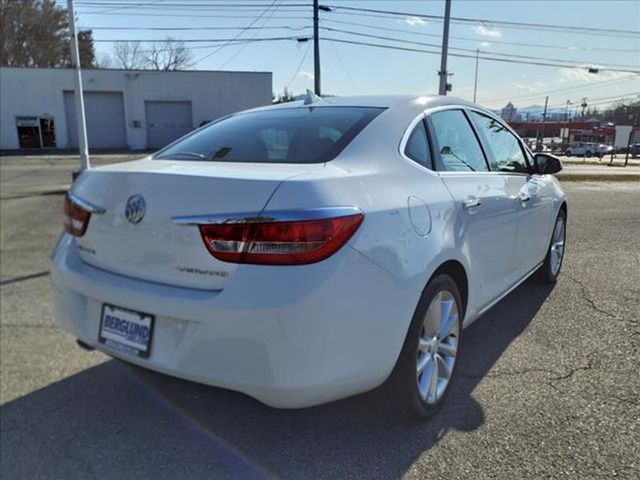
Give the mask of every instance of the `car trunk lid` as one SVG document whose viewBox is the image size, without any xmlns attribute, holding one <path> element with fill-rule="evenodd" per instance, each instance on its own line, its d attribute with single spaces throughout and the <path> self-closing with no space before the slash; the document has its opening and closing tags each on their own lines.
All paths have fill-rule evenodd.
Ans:
<svg viewBox="0 0 640 480">
<path fill-rule="evenodd" d="M 85 235 L 76 239 L 81 260 L 92 266 L 130 277 L 179 287 L 218 290 L 223 288 L 238 265 L 217 260 L 207 251 L 197 226 L 176 224 L 171 218 L 188 215 L 259 214 L 277 188 L 281 181 L 313 168 L 322 168 L 322 165 L 268 165 L 239 163 L 167 161 L 147 159 L 84 171 L 73 186 L 73 194 L 104 209 L 105 213 L 92 215 Z M 144 199 L 143 217 L 136 223 L 136 215 L 127 214 L 127 201 L 133 197 L 138 200 L 134 206 L 140 207 L 139 198 Z"/>
</svg>

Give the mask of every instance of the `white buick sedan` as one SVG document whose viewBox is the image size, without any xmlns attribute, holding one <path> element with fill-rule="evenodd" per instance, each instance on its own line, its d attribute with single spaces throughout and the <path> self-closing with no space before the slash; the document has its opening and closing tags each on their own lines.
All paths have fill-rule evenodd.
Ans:
<svg viewBox="0 0 640 480">
<path fill-rule="evenodd" d="M 97 349 L 125 361 L 185 379 L 244 392 L 269 405 L 286 408 L 306 407 L 361 393 L 390 381 L 400 406 L 428 418 L 442 404 L 465 342 L 461 331 L 533 273 L 549 283 L 557 280 L 563 259 L 567 210 L 566 198 L 553 174 L 561 170 L 559 159 L 547 154 L 533 155 L 511 128 L 489 111 L 456 98 L 391 96 L 319 99 L 310 95 L 307 100 L 236 113 L 199 129 L 145 159 L 83 171 L 65 199 L 65 230 L 53 252 L 51 269 L 57 321 L 77 338 L 80 347 Z"/>
</svg>

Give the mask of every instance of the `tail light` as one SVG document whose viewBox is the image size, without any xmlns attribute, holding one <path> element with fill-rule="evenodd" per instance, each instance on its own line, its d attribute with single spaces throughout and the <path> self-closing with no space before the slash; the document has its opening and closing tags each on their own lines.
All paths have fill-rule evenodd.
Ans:
<svg viewBox="0 0 640 480">
<path fill-rule="evenodd" d="M 206 247 L 215 258 L 226 262 L 273 265 L 298 265 L 314 263 L 325 259 L 333 254 L 343 246 L 355 232 L 364 218 L 362 212 L 350 215 L 328 218 L 285 221 L 248 221 L 199 226 Z"/>
<path fill-rule="evenodd" d="M 64 207 L 64 223 L 65 231 L 70 234 L 77 237 L 83 236 L 87 228 L 91 214 L 91 212 L 84 209 L 70 200 L 69 196 L 65 196 Z"/>
</svg>

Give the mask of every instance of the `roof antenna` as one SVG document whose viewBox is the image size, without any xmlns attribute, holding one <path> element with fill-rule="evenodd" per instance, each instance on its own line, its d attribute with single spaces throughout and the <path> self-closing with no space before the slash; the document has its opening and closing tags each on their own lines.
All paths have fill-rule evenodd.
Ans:
<svg viewBox="0 0 640 480">
<path fill-rule="evenodd" d="M 321 100 L 321 97 L 317 96 L 316 94 L 309 89 L 306 90 L 306 95 L 304 101 L 304 105 L 308 105 L 314 103 L 315 103 Z"/>
</svg>

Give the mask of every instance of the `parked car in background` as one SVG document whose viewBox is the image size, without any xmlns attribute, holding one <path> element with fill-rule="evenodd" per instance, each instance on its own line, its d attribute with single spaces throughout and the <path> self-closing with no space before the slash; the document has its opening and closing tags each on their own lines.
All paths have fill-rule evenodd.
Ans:
<svg viewBox="0 0 640 480">
<path fill-rule="evenodd" d="M 598 145 L 597 145 L 595 154 L 600 157 L 614 153 L 614 147 L 610 145 L 602 144 Z"/>
<path fill-rule="evenodd" d="M 567 156 L 579 156 L 590 157 L 596 153 L 597 155 L 598 145 L 594 143 L 574 143 L 565 149 L 564 154 Z"/>
<path fill-rule="evenodd" d="M 554 176 L 563 166 L 550 154 L 532 154 L 511 127 L 489 111 L 454 97 L 350 97 L 322 99 L 309 94 L 308 99 L 234 114 L 200 128 L 153 155 L 140 160 L 85 170 L 74 183 L 65 201 L 65 229 L 52 254 L 51 272 L 56 320 L 76 337 L 81 347 L 100 351 L 140 366 L 190 380 L 244 392 L 271 406 L 296 409 L 368 391 L 386 382 L 393 387 L 389 400 L 423 418 L 433 415 L 445 398 L 464 342 L 463 330 L 535 272 L 545 282 L 556 282 L 564 258 L 567 205 L 563 191 Z"/>
<path fill-rule="evenodd" d="M 640 154 L 640 143 L 636 143 L 629 145 L 629 153 L 632 157 L 633 158 L 637 158 Z M 626 150 L 625 148 L 625 152 L 626 154 Z"/>
</svg>

